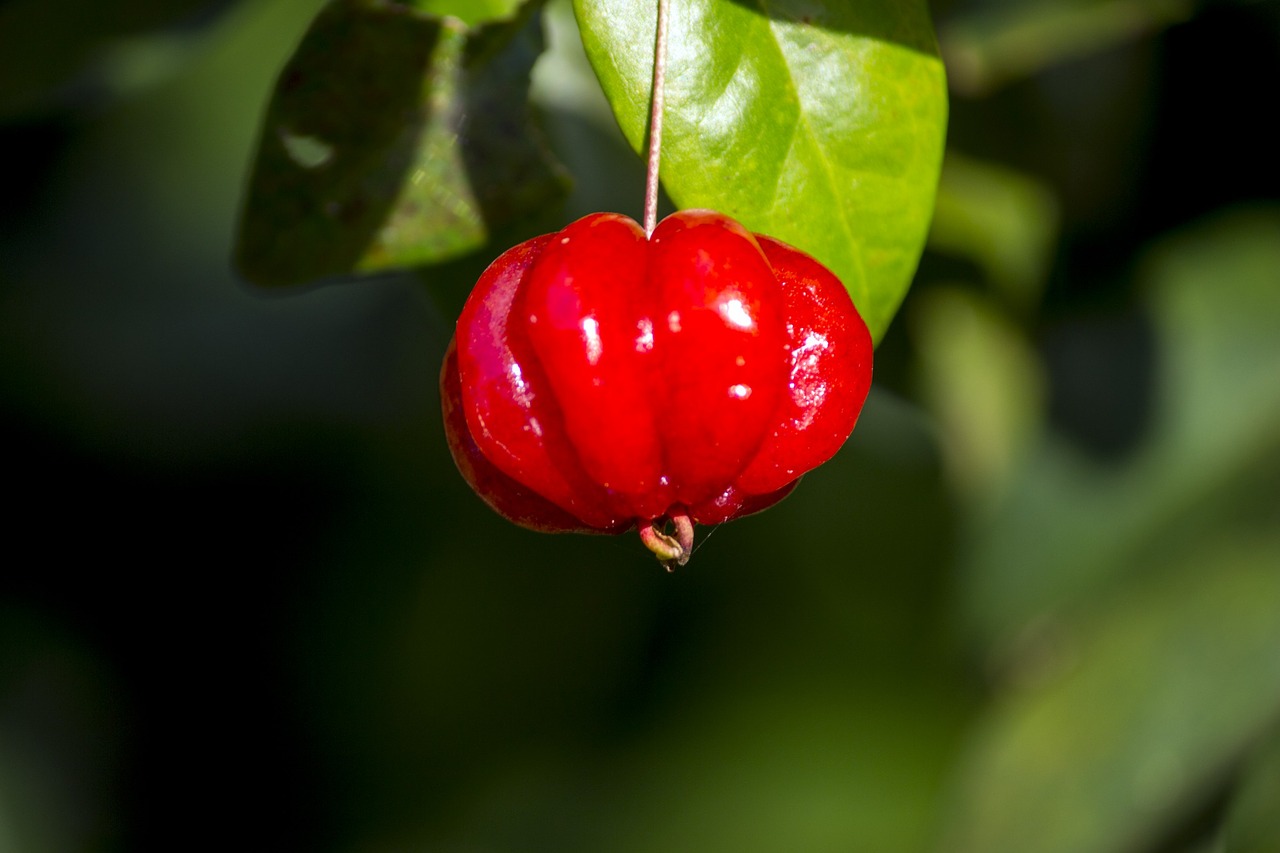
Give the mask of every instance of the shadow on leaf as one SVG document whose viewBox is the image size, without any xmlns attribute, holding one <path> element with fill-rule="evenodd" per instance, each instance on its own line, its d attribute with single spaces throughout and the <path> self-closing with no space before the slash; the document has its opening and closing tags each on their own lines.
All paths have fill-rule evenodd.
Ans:
<svg viewBox="0 0 1280 853">
<path fill-rule="evenodd" d="M 485 243 L 493 230 L 563 195 L 567 179 L 537 138 L 529 135 L 528 72 L 543 47 L 536 2 L 526 4 L 515 18 L 468 30 L 456 19 L 426 16 L 394 4 L 345 0 L 329 5 L 315 21 L 280 77 L 264 126 L 242 218 L 236 261 L 245 278 L 263 285 L 300 284 L 328 277 L 428 265 L 464 255 Z"/>
</svg>

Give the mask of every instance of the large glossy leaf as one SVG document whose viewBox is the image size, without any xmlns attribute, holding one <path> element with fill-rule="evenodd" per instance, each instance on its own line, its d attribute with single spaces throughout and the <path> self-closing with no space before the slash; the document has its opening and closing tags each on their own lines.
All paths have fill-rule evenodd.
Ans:
<svg viewBox="0 0 1280 853">
<path fill-rule="evenodd" d="M 567 178 L 529 128 L 528 74 L 543 45 L 535 1 L 524 5 L 518 16 L 469 29 L 456 18 L 430 16 L 419 9 L 376 0 L 339 0 L 321 12 L 283 72 L 266 118 L 243 217 L 238 248 L 238 263 L 248 279 L 265 284 L 291 284 L 352 272 L 369 272 L 434 263 L 458 256 L 482 245 L 494 229 L 539 209 L 565 192 Z"/>
<path fill-rule="evenodd" d="M 877 339 L 883 335 L 911 281 L 928 228 L 944 142 L 946 110 L 945 82 L 924 0 L 854 3 L 843 0 L 678 0 L 671 8 L 662 171 L 664 188 L 679 207 L 713 207 L 816 256 L 842 279 Z M 639 151 L 645 143 L 652 74 L 656 3 L 630 0 L 573 0 L 587 52 L 626 138 Z"/>
</svg>

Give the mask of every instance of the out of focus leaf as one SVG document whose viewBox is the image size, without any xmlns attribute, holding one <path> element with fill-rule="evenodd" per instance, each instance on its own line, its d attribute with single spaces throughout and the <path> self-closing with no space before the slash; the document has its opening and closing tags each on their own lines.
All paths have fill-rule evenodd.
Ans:
<svg viewBox="0 0 1280 853">
<path fill-rule="evenodd" d="M 929 236 L 930 248 L 970 259 L 980 267 L 990 282 L 1012 306 L 1027 311 L 1036 304 L 1045 284 L 1058 236 L 1059 214 L 1056 198 L 1047 186 L 1028 175 L 1004 167 L 948 152 L 939 184 L 936 208 Z"/>
<path fill-rule="evenodd" d="M 1280 541 L 1273 535 L 1247 541 L 1221 536 L 1186 554 L 1155 583 L 1138 584 L 1104 610 L 1054 640 L 1052 670 L 1036 684 L 1007 692 L 988 715 L 959 778 L 958 794 L 941 848 L 952 853 L 1108 853 L 1149 849 L 1168 828 L 1206 799 L 1280 710 L 1280 572 L 1276 572 Z"/>
<path fill-rule="evenodd" d="M 946 117 L 945 81 L 925 3 L 919 0 L 888 3 L 694 0 L 673 4 L 670 24 L 662 162 L 663 185 L 677 206 L 718 208 L 750 227 L 798 246 L 828 265 L 845 284 L 876 339 L 883 335 L 912 279 L 929 224 L 942 155 Z M 618 0 L 574 0 L 587 52 L 625 136 L 637 151 L 645 145 L 653 63 L 655 4 Z"/>
<path fill-rule="evenodd" d="M 62 107 L 108 93 L 114 86 L 118 62 L 126 52 L 133 61 L 141 44 L 170 51 L 166 61 L 175 62 L 193 46 L 182 39 L 167 38 L 157 32 L 209 17 L 209 9 L 227 4 L 208 0 L 115 0 L 111 2 L 68 2 L 50 3 L 43 0 L 6 0 L 0 8 L 0 118 Z"/>
<path fill-rule="evenodd" d="M 60 851 L 101 849 L 112 832 L 110 810 L 112 804 L 108 782 L 116 775 L 119 722 L 115 685 L 102 665 L 78 638 L 68 636 L 44 616 L 0 600 L 0 851 L 7 853 L 56 853 Z"/>
<path fill-rule="evenodd" d="M 450 16 L 457 18 L 470 26 L 474 26 L 491 21 L 510 17 L 516 13 L 524 0 L 410 0 L 406 4 L 421 12 L 439 17 Z"/>
<path fill-rule="evenodd" d="M 1099 52 L 1192 17 L 1196 4 L 1191 0 L 1104 0 L 1100 2 L 1080 2 L 1076 0 L 1043 0 L 1033 3 L 1002 4 L 962 18 L 941 31 L 940 38 L 954 90 L 972 96 L 982 96 L 1010 82 L 1034 74 L 1051 66 Z"/>
<path fill-rule="evenodd" d="M 484 244 L 492 230 L 538 210 L 563 195 L 567 179 L 529 127 L 528 74 L 543 46 L 536 1 L 524 5 L 517 17 L 468 30 L 455 18 L 439 18 L 379 0 L 339 0 L 321 12 L 283 72 L 266 118 L 241 225 L 237 255 L 241 269 L 248 279 L 265 284 L 294 284 L 329 276 L 423 265 L 459 256 Z"/>
<path fill-rule="evenodd" d="M 917 381 L 923 402 L 937 420 L 944 457 L 953 481 L 971 510 L 990 509 L 1020 470 L 1038 435 L 1043 419 L 1044 377 L 1028 340 L 1005 316 L 972 290 L 957 288 L 935 288 L 918 295 L 907 318 L 918 355 Z"/>
<path fill-rule="evenodd" d="M 1225 853 L 1272 853 L 1280 849 L 1280 733 L 1273 732 L 1249 762 L 1233 801 L 1227 818 L 1222 847 Z"/>
<path fill-rule="evenodd" d="M 1219 526 L 1250 518 L 1273 519 L 1280 496 L 1274 486 L 1280 459 L 1280 345 L 1274 319 L 1280 316 L 1280 293 L 1275 277 L 1280 265 L 1280 211 L 1271 208 L 1225 216 L 1169 238 L 1149 254 L 1142 269 L 1147 288 L 1146 304 L 1157 342 L 1156 399 L 1151 429 L 1143 445 L 1119 468 L 1103 466 L 1050 434 L 1045 436 L 992 518 L 976 527 L 962 570 L 967 621 L 980 644 L 1002 646 L 1044 615 L 1080 604 L 1122 577 L 1160 565 L 1169 552 Z"/>
<path fill-rule="evenodd" d="M 775 680 L 773 687 L 737 696 L 740 701 L 685 723 L 664 741 L 645 745 L 636 782 L 626 790 L 625 805 L 648 817 L 613 848 L 628 853 L 698 853 L 710 850 L 731 850 L 740 853 L 775 853 L 783 850 L 906 853 L 923 849 L 939 796 L 941 759 L 948 754 L 950 733 L 945 714 L 936 713 L 951 697 L 887 691 L 879 696 L 821 695 L 821 691 Z"/>
</svg>

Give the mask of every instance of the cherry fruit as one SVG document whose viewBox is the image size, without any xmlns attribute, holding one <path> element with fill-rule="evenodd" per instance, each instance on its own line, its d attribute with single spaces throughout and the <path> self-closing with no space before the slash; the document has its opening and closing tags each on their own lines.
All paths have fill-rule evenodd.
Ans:
<svg viewBox="0 0 1280 853">
<path fill-rule="evenodd" d="M 692 544 L 692 523 L 714 524 L 762 510 L 788 494 L 803 474 L 829 459 L 850 435 L 870 387 L 873 341 L 840 280 L 812 257 L 710 210 L 683 210 L 663 219 L 648 238 L 638 223 L 620 214 L 598 213 L 580 219 L 554 234 L 535 237 L 503 253 L 480 277 L 463 310 L 443 365 L 441 388 L 447 437 L 456 463 L 471 487 L 503 517 L 534 530 L 620 533 L 633 527 L 668 566 L 687 561 Z"/>
</svg>

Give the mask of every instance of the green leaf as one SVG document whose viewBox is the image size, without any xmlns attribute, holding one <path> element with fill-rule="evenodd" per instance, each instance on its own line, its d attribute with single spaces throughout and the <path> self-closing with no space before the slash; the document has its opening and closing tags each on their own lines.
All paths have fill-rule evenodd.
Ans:
<svg viewBox="0 0 1280 853">
<path fill-rule="evenodd" d="M 972 159 L 951 150 L 946 154 L 938 189 L 936 206 L 929 237 L 930 249 L 970 260 L 980 268 L 999 296 L 1021 312 L 1030 313 L 1039 303 L 1057 244 L 1060 214 L 1057 200 L 1050 188 L 1033 177 L 1001 165 Z"/>
<path fill-rule="evenodd" d="M 682 0 L 671 7 L 661 174 L 666 191 L 678 206 L 718 208 L 751 228 L 791 243 L 817 257 L 842 279 L 877 340 L 883 335 L 911 282 L 928 228 L 944 145 L 946 110 L 945 82 L 924 0 L 856 4 L 842 0 Z M 631 0 L 573 0 L 586 50 L 626 138 L 638 152 L 645 143 L 652 74 L 656 4 Z"/>
<path fill-rule="evenodd" d="M 518 11 L 524 0 L 409 0 L 406 4 L 423 13 L 440 17 L 451 16 L 457 18 L 470 26 L 474 26 L 491 21 L 511 17 Z"/>
<path fill-rule="evenodd" d="M 1161 564 L 1183 541 L 1257 514 L 1274 513 L 1277 503 L 1272 478 L 1280 463 L 1280 342 L 1273 321 L 1280 313 L 1280 293 L 1274 273 L 1280 266 L 1280 208 L 1274 206 L 1219 216 L 1162 240 L 1143 260 L 1140 274 L 1146 286 L 1145 305 L 1153 327 L 1158 365 L 1152 426 L 1143 443 L 1119 466 L 1108 466 L 1090 458 L 1051 433 L 1044 433 L 998 509 L 977 527 L 961 568 L 966 619 L 981 645 L 1002 647 L 1045 616 L 1086 605 L 1094 594 L 1146 566 Z"/>
<path fill-rule="evenodd" d="M 246 200 L 237 249 L 238 264 L 246 277 L 261 284 L 297 284 L 328 276 L 425 265 L 457 257 L 484 245 L 492 232 L 562 197 L 568 178 L 529 127 L 528 74 L 543 46 L 536 1 L 524 5 L 517 17 L 469 29 L 455 18 L 439 18 L 380 0 L 338 0 L 320 13 L 282 74 L 267 115 Z"/>
<path fill-rule="evenodd" d="M 986 718 L 961 773 L 952 813 L 940 849 L 960 853 L 1075 853 L 1114 853 L 1152 849 L 1174 823 L 1210 799 L 1249 747 L 1267 730 L 1280 708 L 1280 576 L 1275 567 L 1280 540 L 1273 535 L 1245 540 L 1223 536 L 1181 556 L 1158 583 L 1138 584 L 1092 618 L 1058 635 L 1046 650 L 1052 661 L 1036 682 L 1007 690 Z"/>
<path fill-rule="evenodd" d="M 1276 534 L 1280 461 L 1280 343 L 1273 324 L 1280 307 L 1274 272 L 1280 264 L 1280 208 L 1269 206 L 1221 214 L 1162 240 L 1142 260 L 1144 299 L 1156 345 L 1156 390 L 1150 431 L 1121 465 L 1102 466 L 1046 433 L 995 513 L 978 521 L 960 572 L 966 619 L 988 659 L 1000 667 L 1001 681 L 961 772 L 943 849 L 959 853 L 1017 851 L 1102 853 L 1152 849 L 1185 817 L 1209 807 L 1248 751 L 1280 717 L 1280 540 Z M 1241 832 L 1262 833 L 1248 815 L 1264 806 L 1242 807 Z M 1257 797 L 1270 797 L 1265 779 Z"/>
<path fill-rule="evenodd" d="M 1022 467 L 1041 430 L 1046 393 L 1041 367 L 1023 333 L 988 299 L 968 288 L 934 286 L 915 295 L 906 319 L 917 354 L 917 384 L 921 400 L 937 421 L 939 443 L 953 483 L 969 514 L 980 514 L 996 505 Z"/>
<path fill-rule="evenodd" d="M 1248 762 L 1230 806 L 1224 828 L 1223 849 L 1231 853 L 1274 853 L 1280 849 L 1280 729 L 1276 729 L 1261 745 Z"/>
</svg>

